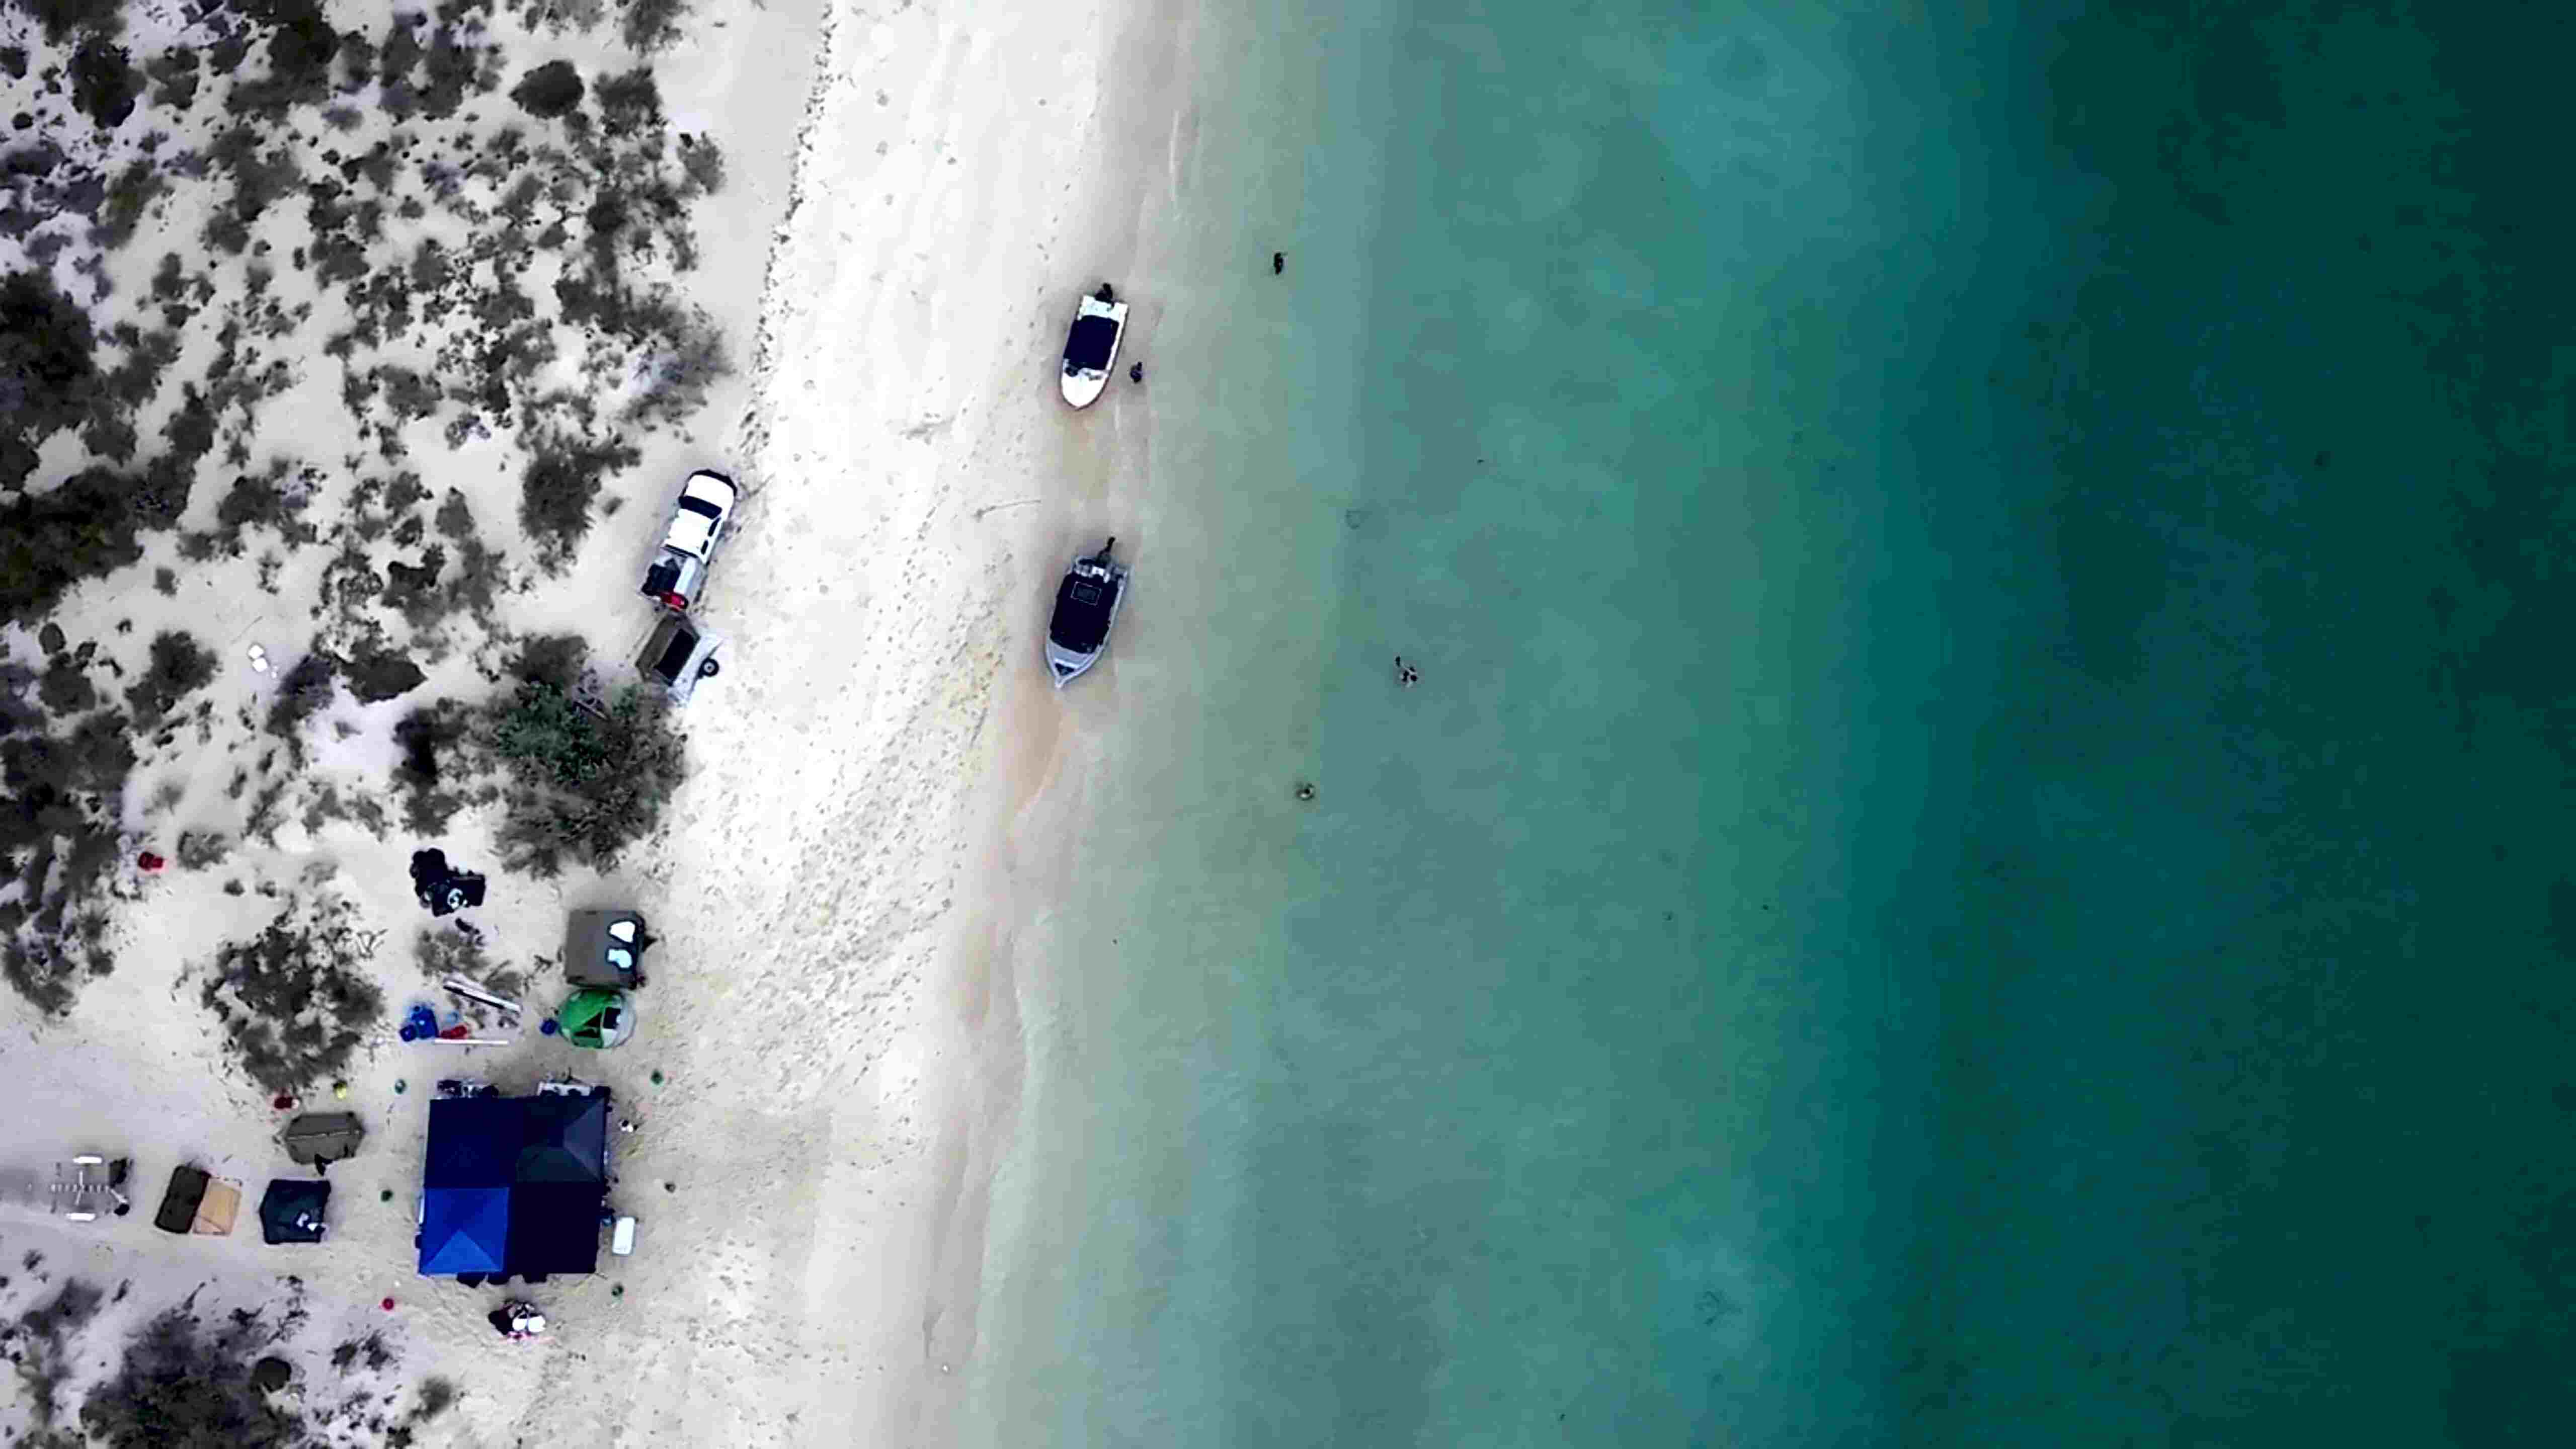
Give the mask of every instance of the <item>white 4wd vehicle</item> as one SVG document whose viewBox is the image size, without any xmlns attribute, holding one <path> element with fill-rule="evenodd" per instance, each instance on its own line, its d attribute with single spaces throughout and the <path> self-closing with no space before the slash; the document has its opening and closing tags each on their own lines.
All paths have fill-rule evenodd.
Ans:
<svg viewBox="0 0 2576 1449">
<path fill-rule="evenodd" d="M 687 476 L 662 541 L 639 592 L 672 610 L 684 613 L 695 601 L 716 552 L 725 535 L 738 498 L 736 486 L 727 476 L 706 469 Z"/>
</svg>

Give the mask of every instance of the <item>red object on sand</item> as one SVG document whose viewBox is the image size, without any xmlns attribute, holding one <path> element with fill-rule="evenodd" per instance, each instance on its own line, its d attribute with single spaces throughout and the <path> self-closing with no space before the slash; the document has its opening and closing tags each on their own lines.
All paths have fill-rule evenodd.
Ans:
<svg viewBox="0 0 2576 1449">
<path fill-rule="evenodd" d="M 385 1311 L 389 1312 L 394 1310 L 396 1306 L 396 1300 L 392 1297 L 388 1296 L 381 1300 L 381 1308 Z"/>
<path fill-rule="evenodd" d="M 139 855 L 137 863 L 142 870 L 148 872 L 156 872 L 162 869 L 167 863 L 163 856 L 146 850 Z"/>
<path fill-rule="evenodd" d="M 469 1035 L 469 1028 L 462 1024 L 443 1029 L 439 1034 L 441 1039 L 461 1039 Z"/>
<path fill-rule="evenodd" d="M 281 1093 L 274 1097 L 272 1104 L 276 1110 L 288 1110 L 295 1106 L 297 1100 L 293 1095 Z"/>
</svg>

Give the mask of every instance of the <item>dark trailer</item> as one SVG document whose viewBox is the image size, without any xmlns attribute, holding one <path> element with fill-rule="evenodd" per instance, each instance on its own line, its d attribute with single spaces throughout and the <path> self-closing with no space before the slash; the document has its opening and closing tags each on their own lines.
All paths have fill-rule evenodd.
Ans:
<svg viewBox="0 0 2576 1449">
<path fill-rule="evenodd" d="M 723 640 L 691 615 L 672 613 L 663 615 L 648 633 L 635 659 L 639 672 L 659 686 L 675 708 L 686 704 L 702 680 L 719 675 L 722 666 L 716 656 Z"/>
</svg>

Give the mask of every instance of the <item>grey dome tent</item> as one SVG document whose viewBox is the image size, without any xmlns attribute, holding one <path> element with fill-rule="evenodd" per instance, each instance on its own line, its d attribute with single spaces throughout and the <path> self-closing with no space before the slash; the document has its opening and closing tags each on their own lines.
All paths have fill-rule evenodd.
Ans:
<svg viewBox="0 0 2576 1449">
<path fill-rule="evenodd" d="M 365 1131 L 354 1113 L 307 1113 L 290 1120 L 283 1131 L 282 1142 L 291 1160 L 297 1163 L 322 1168 L 353 1155 L 364 1139 Z"/>
</svg>

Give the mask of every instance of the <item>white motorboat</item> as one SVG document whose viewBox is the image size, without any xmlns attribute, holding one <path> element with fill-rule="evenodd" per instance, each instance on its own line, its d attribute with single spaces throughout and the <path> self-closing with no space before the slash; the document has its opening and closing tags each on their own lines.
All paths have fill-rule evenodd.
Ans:
<svg viewBox="0 0 2576 1449">
<path fill-rule="evenodd" d="M 1129 570 L 1111 557 L 1115 541 L 1113 536 L 1096 555 L 1076 557 L 1061 583 L 1049 626 L 1044 652 L 1054 686 L 1059 688 L 1091 668 L 1102 655 L 1127 587 Z"/>
<path fill-rule="evenodd" d="M 1060 383 L 1064 400 L 1077 409 L 1095 402 L 1105 389 L 1122 340 L 1128 305 L 1115 299 L 1113 288 L 1104 283 L 1096 293 L 1081 299 L 1066 344 Z"/>
</svg>

